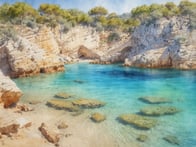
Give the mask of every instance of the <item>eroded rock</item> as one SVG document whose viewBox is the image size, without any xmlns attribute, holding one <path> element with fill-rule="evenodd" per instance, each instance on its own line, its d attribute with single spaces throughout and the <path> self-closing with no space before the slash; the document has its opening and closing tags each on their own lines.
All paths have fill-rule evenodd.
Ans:
<svg viewBox="0 0 196 147">
<path fill-rule="evenodd" d="M 79 106 L 85 108 L 96 108 L 104 106 L 106 104 L 104 102 L 94 99 L 89 99 L 82 98 L 74 100 L 73 99 L 72 103 L 77 106 Z"/>
<path fill-rule="evenodd" d="M 82 47 L 81 45 L 78 51 L 78 56 L 79 58 L 92 59 L 99 59 L 100 58 L 98 54 L 94 53 L 93 51 L 82 45 Z"/>
<path fill-rule="evenodd" d="M 145 107 L 140 110 L 141 114 L 145 115 L 154 116 L 169 115 L 170 115 L 180 112 L 180 109 L 177 108 L 173 106 L 149 106 Z"/>
<path fill-rule="evenodd" d="M 61 109 L 71 111 L 71 112 L 80 111 L 80 108 L 78 106 L 74 105 L 73 105 L 72 101 L 70 101 L 56 100 L 52 99 L 52 100 L 47 101 L 46 105 L 53 107 L 57 109 Z"/>
<path fill-rule="evenodd" d="M 58 124 L 57 128 L 60 129 L 64 129 L 68 128 L 68 125 L 64 122 L 60 122 L 62 123 Z"/>
<path fill-rule="evenodd" d="M 28 106 L 24 104 L 19 104 L 21 105 L 17 105 L 16 107 L 18 110 L 16 111 L 20 112 L 23 111 L 24 112 L 33 111 L 33 108 L 31 108 Z"/>
<path fill-rule="evenodd" d="M 67 93 L 61 92 L 59 94 L 58 92 L 55 96 L 56 98 L 60 98 L 67 99 L 72 97 L 73 96 Z"/>
<path fill-rule="evenodd" d="M 0 128 L 0 132 L 3 136 L 4 135 L 10 136 L 11 133 L 15 133 L 13 134 L 17 133 L 20 126 L 19 124 L 12 124 L 7 126 L 1 127 Z"/>
<path fill-rule="evenodd" d="M 138 99 L 146 103 L 153 104 L 167 103 L 170 103 L 172 101 L 166 98 L 158 97 L 141 97 Z"/>
<path fill-rule="evenodd" d="M 100 113 L 93 113 L 90 118 L 92 119 L 90 120 L 94 120 L 93 121 L 98 123 L 104 121 L 106 118 L 106 116 Z"/>
<path fill-rule="evenodd" d="M 47 127 L 43 122 L 39 128 L 40 131 L 45 138 L 50 142 L 56 144 L 58 143 L 60 139 L 58 134 L 57 134 L 53 132 L 49 131 L 48 127 Z"/>
<path fill-rule="evenodd" d="M 8 77 L 3 75 L 3 74 L 0 70 L 0 80 L 1 78 L 0 83 L 0 102 L 2 102 L 3 103 L 5 108 L 6 108 L 12 105 L 17 103 L 18 102 L 20 97 L 22 96 L 22 92 L 21 91 L 12 80 Z"/>
<path fill-rule="evenodd" d="M 119 116 L 118 119 L 123 122 L 129 124 L 130 124 L 136 127 L 136 128 L 145 129 L 151 129 L 151 128 L 156 126 L 157 122 L 157 120 L 143 116 L 142 116 L 135 114 L 123 114 Z"/>
</svg>

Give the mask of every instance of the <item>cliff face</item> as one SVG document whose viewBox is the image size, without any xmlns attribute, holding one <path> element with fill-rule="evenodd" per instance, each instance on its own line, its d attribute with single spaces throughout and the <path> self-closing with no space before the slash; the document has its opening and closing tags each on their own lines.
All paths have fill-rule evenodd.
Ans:
<svg viewBox="0 0 196 147">
<path fill-rule="evenodd" d="M 17 28 L 19 33 L 18 35 L 18 39 L 14 41 L 11 39 L 3 46 L 1 48 L 2 55 L 1 56 L 1 62 L 3 63 L 0 68 L 6 73 L 12 77 L 15 78 L 20 77 L 29 76 L 41 73 L 49 73 L 53 72 L 62 71 L 64 70 L 64 63 L 60 60 L 59 51 L 58 45 L 53 34 L 48 28 L 44 27 L 38 30 L 34 30 L 27 28 Z"/>
<path fill-rule="evenodd" d="M 196 30 L 190 30 L 190 25 L 189 18 L 183 17 L 174 17 L 170 20 L 163 18 L 150 24 L 141 25 L 137 28 L 135 30 L 132 35 L 131 40 L 132 45 L 131 50 L 128 54 L 128 58 L 125 59 L 125 65 L 130 66 L 157 68 L 167 67 L 183 69 L 196 69 L 196 43 L 194 42 L 196 35 Z"/>
<path fill-rule="evenodd" d="M 56 30 L 53 31 L 56 39 L 58 43 L 59 47 L 60 50 L 63 55 L 68 56 L 73 58 L 77 58 L 78 56 L 77 51 L 78 53 L 78 50 L 82 45 L 86 47 L 91 50 L 97 50 L 95 49 L 99 48 L 100 40 L 99 33 L 93 28 L 91 27 L 77 26 L 75 27 L 70 29 L 67 33 L 63 33 L 59 31 L 61 29 L 57 27 Z"/>
</svg>

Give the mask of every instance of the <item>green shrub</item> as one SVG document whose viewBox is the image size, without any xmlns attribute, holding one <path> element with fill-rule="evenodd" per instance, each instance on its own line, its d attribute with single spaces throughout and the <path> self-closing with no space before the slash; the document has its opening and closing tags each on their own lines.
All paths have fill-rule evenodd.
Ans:
<svg viewBox="0 0 196 147">
<path fill-rule="evenodd" d="M 120 35 L 118 33 L 114 32 L 113 32 L 111 33 L 110 33 L 107 39 L 108 43 L 112 43 L 113 42 L 121 40 L 120 39 Z"/>
</svg>

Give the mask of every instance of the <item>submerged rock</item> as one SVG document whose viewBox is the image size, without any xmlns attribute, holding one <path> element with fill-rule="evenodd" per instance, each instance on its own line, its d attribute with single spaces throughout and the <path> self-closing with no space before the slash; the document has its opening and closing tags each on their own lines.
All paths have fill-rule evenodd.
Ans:
<svg viewBox="0 0 196 147">
<path fill-rule="evenodd" d="M 177 108 L 172 106 L 148 106 L 143 108 L 139 111 L 144 115 L 155 116 L 167 115 L 170 115 L 180 112 L 180 109 Z"/>
<path fill-rule="evenodd" d="M 44 137 L 50 142 L 56 144 L 58 143 L 60 139 L 58 135 L 58 134 L 55 133 L 48 130 L 48 129 L 44 123 L 43 122 L 39 128 L 38 128 Z"/>
<path fill-rule="evenodd" d="M 71 112 L 80 111 L 80 108 L 78 106 L 74 105 L 73 104 L 71 101 L 55 100 L 53 99 L 48 101 L 47 101 L 46 105 L 53 107 L 57 109 L 61 109 L 71 111 Z"/>
<path fill-rule="evenodd" d="M 175 145 L 180 145 L 180 142 L 176 136 L 173 136 L 169 135 L 163 138 L 163 139 L 168 142 Z"/>
<path fill-rule="evenodd" d="M 93 121 L 98 123 L 104 121 L 106 118 L 106 116 L 100 113 L 93 113 L 90 118 L 92 119 L 90 120 L 94 120 Z"/>
<path fill-rule="evenodd" d="M 143 129 L 150 129 L 156 125 L 157 124 L 157 120 L 145 117 L 146 116 L 142 116 L 135 114 L 123 114 L 119 116 L 118 119 L 123 122 L 129 124 L 133 125 L 138 128 Z"/>
<path fill-rule="evenodd" d="M 84 82 L 85 81 L 79 80 L 74 80 L 75 83 L 83 84 Z"/>
<path fill-rule="evenodd" d="M 56 98 L 60 98 L 67 99 L 72 97 L 72 95 L 62 92 L 61 93 L 57 93 L 55 96 Z"/>
<path fill-rule="evenodd" d="M 28 104 L 35 105 L 41 103 L 41 101 L 37 100 L 32 100 L 28 102 L 30 103 Z"/>
<path fill-rule="evenodd" d="M 137 140 L 141 142 L 145 142 L 148 138 L 148 136 L 146 135 L 140 134 L 137 138 Z"/>
<path fill-rule="evenodd" d="M 17 133 L 20 126 L 19 124 L 12 124 L 4 127 L 0 127 L 0 134 L 10 136 L 11 133 Z"/>
<path fill-rule="evenodd" d="M 167 103 L 170 103 L 172 101 L 166 98 L 158 97 L 141 97 L 138 99 L 146 103 L 153 104 Z"/>
<path fill-rule="evenodd" d="M 61 122 L 57 127 L 59 129 L 65 129 L 69 126 L 64 122 Z"/>
<path fill-rule="evenodd" d="M 101 101 L 93 99 L 89 99 L 82 98 L 78 99 L 77 99 L 71 102 L 75 105 L 78 106 L 85 108 L 97 108 L 105 105 L 105 103 Z"/>
</svg>

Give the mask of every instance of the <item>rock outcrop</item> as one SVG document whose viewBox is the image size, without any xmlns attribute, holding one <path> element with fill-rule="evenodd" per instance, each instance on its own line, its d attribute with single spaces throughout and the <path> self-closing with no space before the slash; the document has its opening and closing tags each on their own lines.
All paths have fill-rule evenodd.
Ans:
<svg viewBox="0 0 196 147">
<path fill-rule="evenodd" d="M 141 100 L 143 102 L 151 104 L 156 104 L 167 103 L 171 103 L 171 100 L 167 99 L 168 98 L 158 97 L 140 97 L 139 100 Z"/>
<path fill-rule="evenodd" d="M 40 127 L 38 128 L 44 137 L 50 142 L 56 144 L 59 142 L 60 138 L 58 134 L 54 132 L 49 130 L 47 126 L 46 127 L 45 123 L 42 123 Z"/>
<path fill-rule="evenodd" d="M 78 52 L 78 56 L 79 58 L 90 59 L 99 59 L 100 58 L 98 54 L 95 53 L 91 50 L 82 45 L 82 46 L 79 47 Z"/>
<path fill-rule="evenodd" d="M 1 127 L 0 128 L 0 136 L 1 134 L 4 135 L 10 136 L 12 132 L 13 133 L 17 133 L 20 126 L 19 124 L 12 124 L 7 126 Z"/>
<path fill-rule="evenodd" d="M 123 114 L 119 116 L 118 119 L 124 123 L 132 125 L 137 128 L 144 129 L 151 129 L 151 128 L 156 126 L 157 122 L 157 120 L 143 116 L 142 116 L 135 114 Z"/>
<path fill-rule="evenodd" d="M 181 110 L 173 106 L 149 106 L 142 108 L 140 111 L 140 113 L 144 114 L 142 115 L 153 116 L 157 116 L 166 115 L 170 115 L 180 112 Z"/>
<path fill-rule="evenodd" d="M 68 101 L 58 100 L 52 100 L 54 99 L 47 101 L 46 105 L 47 105 L 54 108 L 62 110 L 66 110 L 72 112 L 74 112 L 81 111 L 79 107 L 74 105 L 73 105 L 72 101 Z"/>
<path fill-rule="evenodd" d="M 61 59 L 59 55 L 60 52 L 58 44 L 52 32 L 49 28 L 43 26 L 39 29 L 32 29 L 25 27 L 22 28 L 18 26 L 16 26 L 17 34 L 17 40 L 13 40 L 10 38 L 4 45 L 0 47 L 1 53 L 0 59 L 2 64 L 0 64 L 0 68 L 4 70 L 4 72 L 14 78 L 29 76 L 41 73 L 49 73 L 61 71 L 64 71 L 64 64 Z"/>
<path fill-rule="evenodd" d="M 99 123 L 105 120 L 106 118 L 106 116 L 100 113 L 96 112 L 97 113 L 93 113 L 90 118 L 91 118 L 91 120 L 97 123 Z"/>
<path fill-rule="evenodd" d="M 8 77 L 3 75 L 3 74 L 0 70 L 0 102 L 2 102 L 3 103 L 5 108 L 6 108 L 18 102 L 20 97 L 22 96 L 22 92 L 20 90 L 12 80 Z"/>
<path fill-rule="evenodd" d="M 105 105 L 105 103 L 99 100 L 93 99 L 80 98 L 80 99 L 73 100 L 72 103 L 77 106 L 79 106 L 83 108 L 97 108 L 101 107 Z"/>
<path fill-rule="evenodd" d="M 77 57 L 77 52 L 80 46 L 82 45 L 91 50 L 95 50 L 95 49 L 99 48 L 100 40 L 99 33 L 93 28 L 91 27 L 77 26 L 75 27 L 70 29 L 67 33 L 63 33 L 59 34 L 59 31 L 56 31 L 55 35 L 58 40 L 61 52 L 62 52 L 62 54 L 72 57 Z"/>
<path fill-rule="evenodd" d="M 128 56 L 125 60 L 125 65 L 128 66 L 144 67 L 153 68 L 167 68 L 190 69 L 196 69 L 196 45 L 195 41 L 196 31 L 190 29 L 190 25 L 189 18 L 185 17 L 174 17 L 170 19 L 162 18 L 150 24 L 143 24 L 136 28 L 133 33 L 131 38 L 131 42 L 132 46 Z"/>
</svg>

